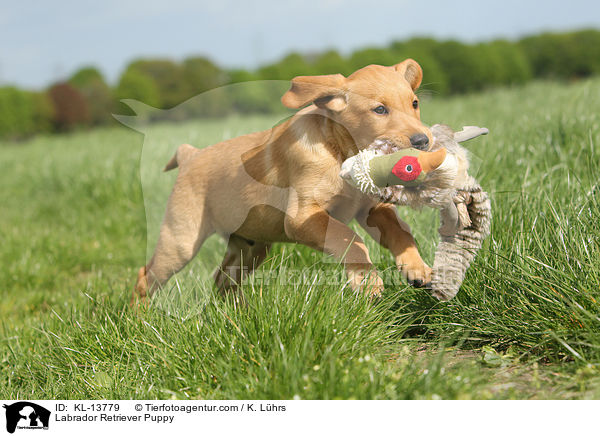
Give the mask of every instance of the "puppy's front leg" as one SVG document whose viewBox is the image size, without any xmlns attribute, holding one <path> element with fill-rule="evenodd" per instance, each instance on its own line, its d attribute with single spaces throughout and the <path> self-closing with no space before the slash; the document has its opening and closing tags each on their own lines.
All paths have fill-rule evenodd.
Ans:
<svg viewBox="0 0 600 436">
<path fill-rule="evenodd" d="M 286 216 L 285 229 L 287 236 L 295 241 L 334 256 L 338 260 L 343 261 L 351 286 L 355 289 L 363 288 L 369 294 L 373 296 L 379 296 L 383 290 L 383 282 L 378 275 L 370 259 L 368 251 L 362 239 L 346 225 L 330 216 L 325 210 L 316 205 L 304 206 L 299 206 L 296 213 Z"/>
<path fill-rule="evenodd" d="M 420 255 L 414 239 L 407 225 L 402 222 L 398 216 L 395 207 L 391 205 L 380 203 L 357 217 L 359 224 L 377 241 L 383 246 L 391 251 L 395 259 L 396 264 L 410 284 L 416 287 L 430 287 L 432 271 L 430 267 L 425 264 Z"/>
</svg>

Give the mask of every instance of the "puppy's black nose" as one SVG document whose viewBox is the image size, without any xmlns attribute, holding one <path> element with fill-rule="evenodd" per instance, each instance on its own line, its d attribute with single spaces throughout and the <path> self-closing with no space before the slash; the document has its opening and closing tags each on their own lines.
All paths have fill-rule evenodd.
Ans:
<svg viewBox="0 0 600 436">
<path fill-rule="evenodd" d="M 410 139 L 411 145 L 416 148 L 421 150 L 425 150 L 427 147 L 429 143 L 429 139 L 426 135 L 422 133 L 418 133 L 411 136 Z"/>
</svg>

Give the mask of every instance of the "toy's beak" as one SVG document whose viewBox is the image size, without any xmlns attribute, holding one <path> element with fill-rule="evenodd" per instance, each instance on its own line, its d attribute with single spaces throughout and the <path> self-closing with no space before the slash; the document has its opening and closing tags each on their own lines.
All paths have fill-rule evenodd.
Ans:
<svg viewBox="0 0 600 436">
<path fill-rule="evenodd" d="M 442 148 L 433 152 L 420 152 L 417 158 L 423 172 L 428 172 L 433 171 L 439 167 L 444 161 L 447 153 L 445 148 Z"/>
</svg>

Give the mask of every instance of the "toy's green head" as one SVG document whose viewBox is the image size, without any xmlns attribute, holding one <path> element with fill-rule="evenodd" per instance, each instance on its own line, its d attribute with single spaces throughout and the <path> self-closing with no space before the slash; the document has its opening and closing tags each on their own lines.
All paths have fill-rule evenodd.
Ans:
<svg viewBox="0 0 600 436">
<path fill-rule="evenodd" d="M 397 185 L 412 187 L 419 185 L 424 181 L 428 173 L 440 167 L 446 157 L 446 149 L 440 149 L 434 152 L 425 152 L 410 147 L 391 154 L 382 155 L 370 150 L 362 151 L 357 155 L 345 161 L 342 167 L 341 176 L 362 190 L 364 186 L 374 186 L 380 188 Z"/>
<path fill-rule="evenodd" d="M 426 175 L 421 166 L 418 159 L 419 151 L 412 149 L 407 149 L 392 154 L 374 157 L 369 162 L 369 172 L 374 184 L 379 187 L 384 187 L 396 185 L 415 186 L 423 181 Z"/>
</svg>

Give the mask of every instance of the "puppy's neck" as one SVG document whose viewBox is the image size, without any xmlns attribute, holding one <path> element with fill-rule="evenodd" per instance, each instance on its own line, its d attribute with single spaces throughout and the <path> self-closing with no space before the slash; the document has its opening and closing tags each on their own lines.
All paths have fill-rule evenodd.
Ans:
<svg viewBox="0 0 600 436">
<path fill-rule="evenodd" d="M 313 104 L 297 113 L 292 120 L 292 127 L 295 134 L 302 146 L 312 151 L 317 153 L 325 151 L 332 155 L 341 162 L 353 155 L 358 151 L 354 141 L 348 131 L 340 124 L 335 121 L 328 115 L 326 110 L 316 108 Z"/>
<path fill-rule="evenodd" d="M 331 149 L 336 151 L 343 162 L 345 160 L 358 152 L 355 142 L 350 134 L 345 127 L 330 118 L 325 119 L 326 142 Z"/>
</svg>

